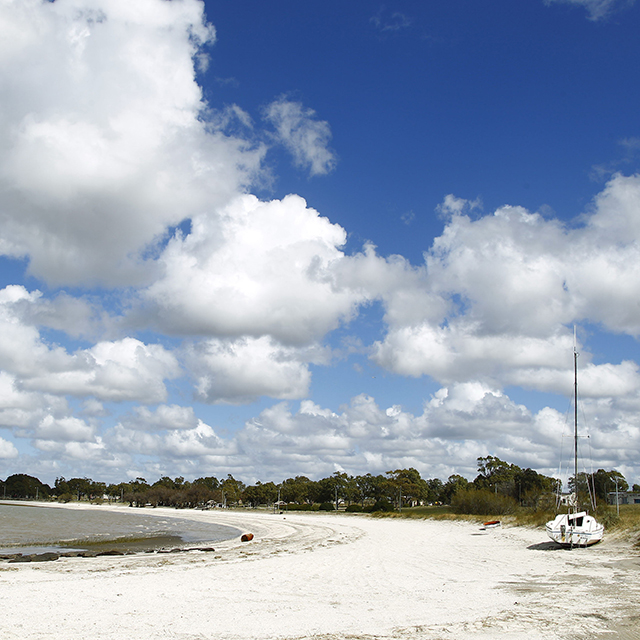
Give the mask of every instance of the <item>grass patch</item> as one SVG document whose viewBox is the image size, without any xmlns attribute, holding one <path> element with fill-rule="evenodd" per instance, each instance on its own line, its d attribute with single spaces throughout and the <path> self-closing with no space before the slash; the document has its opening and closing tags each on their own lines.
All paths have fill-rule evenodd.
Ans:
<svg viewBox="0 0 640 640">
<path fill-rule="evenodd" d="M 640 505 L 636 504 L 630 505 L 620 505 L 619 510 L 619 518 L 614 530 L 620 531 L 626 534 L 630 535 L 636 547 L 640 548 Z M 609 507 L 615 514 L 616 512 L 616 507 Z"/>
<path fill-rule="evenodd" d="M 374 517 L 417 519 L 450 520 L 481 521 L 488 519 L 469 515 L 456 513 L 450 506 L 420 506 L 418 507 L 404 507 L 401 512 L 396 511 L 390 512 L 375 512 L 371 514 Z"/>
<path fill-rule="evenodd" d="M 467 489 L 461 489 L 452 497 L 451 506 L 456 512 L 463 514 L 478 515 L 484 516 L 513 515 L 519 510 L 518 504 L 512 497 L 482 489 L 477 490 Z"/>
<path fill-rule="evenodd" d="M 482 522 L 493 519 L 498 519 L 507 524 L 519 526 L 541 527 L 554 518 L 555 512 L 548 510 L 535 510 L 519 507 L 512 513 L 506 515 L 497 513 L 475 514 L 459 514 L 452 506 L 422 506 L 420 507 L 403 508 L 401 512 L 396 511 L 389 513 L 379 512 L 371 515 L 377 517 L 446 520 L 455 520 L 475 522 Z M 620 514 L 618 518 L 615 506 L 600 505 L 595 514 L 596 518 L 605 525 L 605 532 L 618 532 L 632 537 L 635 541 L 635 545 L 640 547 L 640 505 L 620 505 Z"/>
</svg>

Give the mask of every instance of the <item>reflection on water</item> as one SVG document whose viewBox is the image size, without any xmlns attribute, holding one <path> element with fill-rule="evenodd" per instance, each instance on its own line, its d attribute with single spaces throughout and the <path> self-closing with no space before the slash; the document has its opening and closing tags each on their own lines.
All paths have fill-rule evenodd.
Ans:
<svg viewBox="0 0 640 640">
<path fill-rule="evenodd" d="M 186 544 L 193 545 L 217 542 L 238 536 L 240 532 L 234 527 L 163 516 L 161 512 L 118 511 L 102 510 L 98 507 L 89 509 L 72 509 L 33 505 L 26 503 L 0 503 L 0 553 L 40 553 L 44 551 L 53 551 L 117 549 L 123 551 L 142 551 Z"/>
</svg>

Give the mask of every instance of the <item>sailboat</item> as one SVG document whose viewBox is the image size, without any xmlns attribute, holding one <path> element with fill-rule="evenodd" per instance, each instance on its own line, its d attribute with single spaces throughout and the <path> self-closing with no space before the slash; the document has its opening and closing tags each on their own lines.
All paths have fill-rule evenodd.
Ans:
<svg viewBox="0 0 640 640">
<path fill-rule="evenodd" d="M 592 545 L 602 540 L 604 533 L 604 526 L 585 511 L 579 511 L 578 488 L 578 369 L 577 365 L 578 353 L 576 348 L 575 331 L 574 326 L 574 348 L 573 352 L 574 360 L 574 481 L 575 495 L 568 513 L 559 514 L 551 521 L 546 524 L 546 530 L 548 535 L 554 542 L 567 547 Z"/>
</svg>

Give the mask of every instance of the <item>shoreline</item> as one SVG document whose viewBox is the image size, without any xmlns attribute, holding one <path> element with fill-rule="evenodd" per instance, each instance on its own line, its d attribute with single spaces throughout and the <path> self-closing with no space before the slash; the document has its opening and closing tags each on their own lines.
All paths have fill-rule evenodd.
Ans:
<svg viewBox="0 0 640 640">
<path fill-rule="evenodd" d="M 0 507 L 29 507 L 37 509 L 47 508 L 57 511 L 87 512 L 93 514 L 109 512 L 125 515 L 124 522 L 128 522 L 128 527 L 112 529 L 114 522 L 95 521 L 93 527 L 74 529 L 76 522 L 63 522 L 63 529 L 56 529 L 57 535 L 66 534 L 56 540 L 52 534 L 47 541 L 31 538 L 23 544 L 6 544 L 5 535 L 0 543 L 0 560 L 9 562 L 50 561 L 66 557 L 92 557 L 108 555 L 129 555 L 137 553 L 168 552 L 178 552 L 190 548 L 205 550 L 224 539 L 236 537 L 240 532 L 230 530 L 225 532 L 218 531 L 209 538 L 203 530 L 195 534 L 188 529 L 189 517 L 181 517 L 176 514 L 167 515 L 166 511 L 151 509 L 134 509 L 122 504 L 63 503 L 35 501 L 18 501 L 0 500 Z M 167 517 L 185 524 L 173 531 L 162 525 L 148 524 Z M 28 529 L 34 522 L 19 523 Z M 147 534 L 141 532 L 141 526 L 146 526 Z M 103 527 L 107 527 L 111 534 L 105 534 Z M 180 510 L 184 515 L 189 510 Z M 12 527 L 18 526 L 10 521 Z"/>
<path fill-rule="evenodd" d="M 116 557 L 70 558 L 50 563 L 0 564 L 0 602 L 3 606 L 5 634 L 30 640 L 95 638 L 112 640 L 176 638 L 180 640 L 211 639 L 221 640 L 384 639 L 496 638 L 518 639 L 603 638 L 624 626 L 635 615 L 640 589 L 636 576 L 640 565 L 640 557 L 630 544 L 613 537 L 594 547 L 569 551 L 549 547 L 544 530 L 510 526 L 484 531 L 470 522 L 390 519 L 377 519 L 362 515 L 248 512 L 231 510 L 189 511 L 165 509 L 163 515 L 229 525 L 255 536 L 243 544 L 238 537 L 215 545 L 215 553 L 139 554 Z M 24 611 L 47 612 L 24 623 Z M 97 509 L 121 509 L 126 507 L 88 506 Z"/>
</svg>

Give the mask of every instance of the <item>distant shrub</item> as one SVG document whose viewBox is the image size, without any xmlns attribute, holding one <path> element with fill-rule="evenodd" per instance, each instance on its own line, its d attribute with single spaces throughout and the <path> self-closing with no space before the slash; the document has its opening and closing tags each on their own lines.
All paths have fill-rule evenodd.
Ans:
<svg viewBox="0 0 640 640">
<path fill-rule="evenodd" d="M 70 493 L 63 493 L 57 497 L 58 502 L 68 503 L 73 500 L 73 495 Z"/>
<path fill-rule="evenodd" d="M 387 500 L 385 498 L 381 498 L 375 502 L 375 504 L 371 506 L 366 508 L 366 512 L 390 512 L 394 510 L 393 505 Z"/>
<path fill-rule="evenodd" d="M 524 505 L 529 506 L 532 511 L 542 512 L 546 512 L 550 513 L 555 512 L 556 508 L 556 504 L 557 498 L 556 494 L 551 492 L 546 492 L 539 495 L 533 505 Z"/>
<path fill-rule="evenodd" d="M 620 518 L 617 514 L 615 508 L 610 507 L 606 505 L 599 505 L 596 509 L 594 514 L 596 518 L 600 523 L 604 525 L 605 529 L 610 529 L 615 527 L 620 522 Z"/>
<path fill-rule="evenodd" d="M 291 511 L 310 511 L 314 510 L 314 505 L 308 504 L 304 504 L 290 503 L 286 505 L 285 509 Z"/>
<path fill-rule="evenodd" d="M 518 508 L 517 502 L 512 497 L 482 489 L 461 489 L 452 497 L 451 506 L 455 513 L 487 516 L 492 515 L 505 515 L 514 514 Z"/>
<path fill-rule="evenodd" d="M 319 509 L 321 511 L 334 511 L 335 509 L 335 505 L 331 503 L 327 502 L 320 504 Z"/>
<path fill-rule="evenodd" d="M 347 506 L 346 511 L 347 512 L 362 512 L 363 510 L 362 506 L 358 504 L 351 504 Z"/>
</svg>

